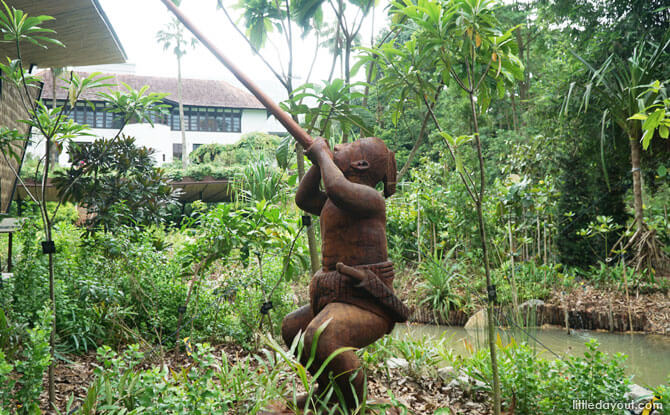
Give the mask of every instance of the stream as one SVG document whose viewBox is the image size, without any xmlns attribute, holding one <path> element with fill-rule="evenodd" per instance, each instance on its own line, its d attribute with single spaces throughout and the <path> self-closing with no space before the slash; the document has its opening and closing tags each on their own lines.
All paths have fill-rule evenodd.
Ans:
<svg viewBox="0 0 670 415">
<path fill-rule="evenodd" d="M 670 336 L 601 332 L 574 330 L 570 336 L 562 328 L 533 328 L 527 332 L 540 342 L 539 343 L 520 332 L 513 333 L 505 330 L 498 331 L 506 343 L 512 335 L 517 342 L 524 340 L 547 360 L 556 357 L 546 350 L 545 346 L 560 356 L 568 355 L 582 356 L 586 348 L 585 343 L 591 339 L 596 339 L 600 345 L 599 350 L 612 355 L 618 352 L 628 355 L 625 364 L 627 374 L 633 376 L 632 382 L 644 386 L 655 386 L 667 383 L 670 372 Z M 457 353 L 466 356 L 470 354 L 466 348 L 464 340 L 476 348 L 487 347 L 485 331 L 478 330 L 466 330 L 462 327 L 457 327 L 415 324 L 398 324 L 392 334 L 396 338 L 409 336 L 417 340 L 425 336 L 429 339 L 446 338 L 445 343 Z"/>
</svg>

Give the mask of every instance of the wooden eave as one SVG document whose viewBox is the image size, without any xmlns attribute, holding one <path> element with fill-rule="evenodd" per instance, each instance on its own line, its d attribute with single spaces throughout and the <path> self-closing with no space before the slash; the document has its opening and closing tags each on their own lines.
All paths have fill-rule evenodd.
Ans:
<svg viewBox="0 0 670 415">
<path fill-rule="evenodd" d="M 126 59 L 126 54 L 103 10 L 97 0 L 5 0 L 8 6 L 21 10 L 31 16 L 43 15 L 54 16 L 54 20 L 44 22 L 43 27 L 57 31 L 50 36 L 62 42 L 65 48 L 51 44 L 45 49 L 24 41 L 21 44 L 21 53 L 24 66 L 36 65 L 43 68 L 73 66 L 80 66 L 115 63 L 123 63 Z M 0 43 L 0 57 L 6 57 L 17 58 L 15 44 Z"/>
</svg>

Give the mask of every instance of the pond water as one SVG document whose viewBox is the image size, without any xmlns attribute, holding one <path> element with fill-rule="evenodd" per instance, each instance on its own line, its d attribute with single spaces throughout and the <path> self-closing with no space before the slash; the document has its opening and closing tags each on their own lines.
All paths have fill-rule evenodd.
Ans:
<svg viewBox="0 0 670 415">
<path fill-rule="evenodd" d="M 556 358 L 553 354 L 545 349 L 545 346 L 560 356 L 568 355 L 581 356 L 586 349 L 585 343 L 591 339 L 595 339 L 599 342 L 601 351 L 609 354 L 622 353 L 627 355 L 626 366 L 626 373 L 633 376 L 633 382 L 645 386 L 654 386 L 667 383 L 670 372 L 670 336 L 582 331 L 572 331 L 571 335 L 566 334 L 565 330 L 558 328 L 535 328 L 528 331 L 539 343 L 520 332 L 500 331 L 502 338 L 507 342 L 512 335 L 517 342 L 521 340 L 525 341 L 546 359 Z M 409 336 L 416 339 L 424 337 L 437 339 L 444 337 L 447 345 L 457 353 L 466 356 L 470 354 L 466 346 L 466 341 L 474 348 L 487 347 L 485 331 L 467 330 L 461 327 L 455 327 L 415 324 L 398 324 L 392 334 L 397 337 Z"/>
</svg>

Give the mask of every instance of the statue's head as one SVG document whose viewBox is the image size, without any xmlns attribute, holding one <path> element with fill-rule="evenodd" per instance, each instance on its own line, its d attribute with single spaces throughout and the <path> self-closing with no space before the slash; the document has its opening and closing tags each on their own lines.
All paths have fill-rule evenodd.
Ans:
<svg viewBox="0 0 670 415">
<path fill-rule="evenodd" d="M 338 167 L 350 181 L 375 187 L 379 182 L 383 182 L 384 188 L 384 196 L 388 197 L 395 193 L 396 177 L 396 164 L 394 152 L 388 149 L 381 139 L 374 137 L 366 137 L 353 142 L 335 145 L 333 152 L 333 158 L 335 163 Z"/>
</svg>

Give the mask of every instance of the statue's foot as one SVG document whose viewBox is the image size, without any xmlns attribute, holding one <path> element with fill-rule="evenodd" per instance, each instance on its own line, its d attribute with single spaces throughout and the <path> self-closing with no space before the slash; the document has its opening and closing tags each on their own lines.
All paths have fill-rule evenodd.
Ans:
<svg viewBox="0 0 670 415">
<path fill-rule="evenodd" d="M 319 402 L 317 397 L 321 395 L 321 391 L 316 391 L 318 392 L 310 394 L 304 393 L 298 396 L 295 401 L 295 409 L 299 411 L 298 413 L 302 413 L 307 407 L 307 412 L 304 412 L 305 415 L 309 415 L 312 414 L 312 410 L 316 409 L 325 403 Z M 336 402 L 331 402 L 326 405 L 333 406 Z M 294 404 L 289 404 L 292 406 Z"/>
</svg>

